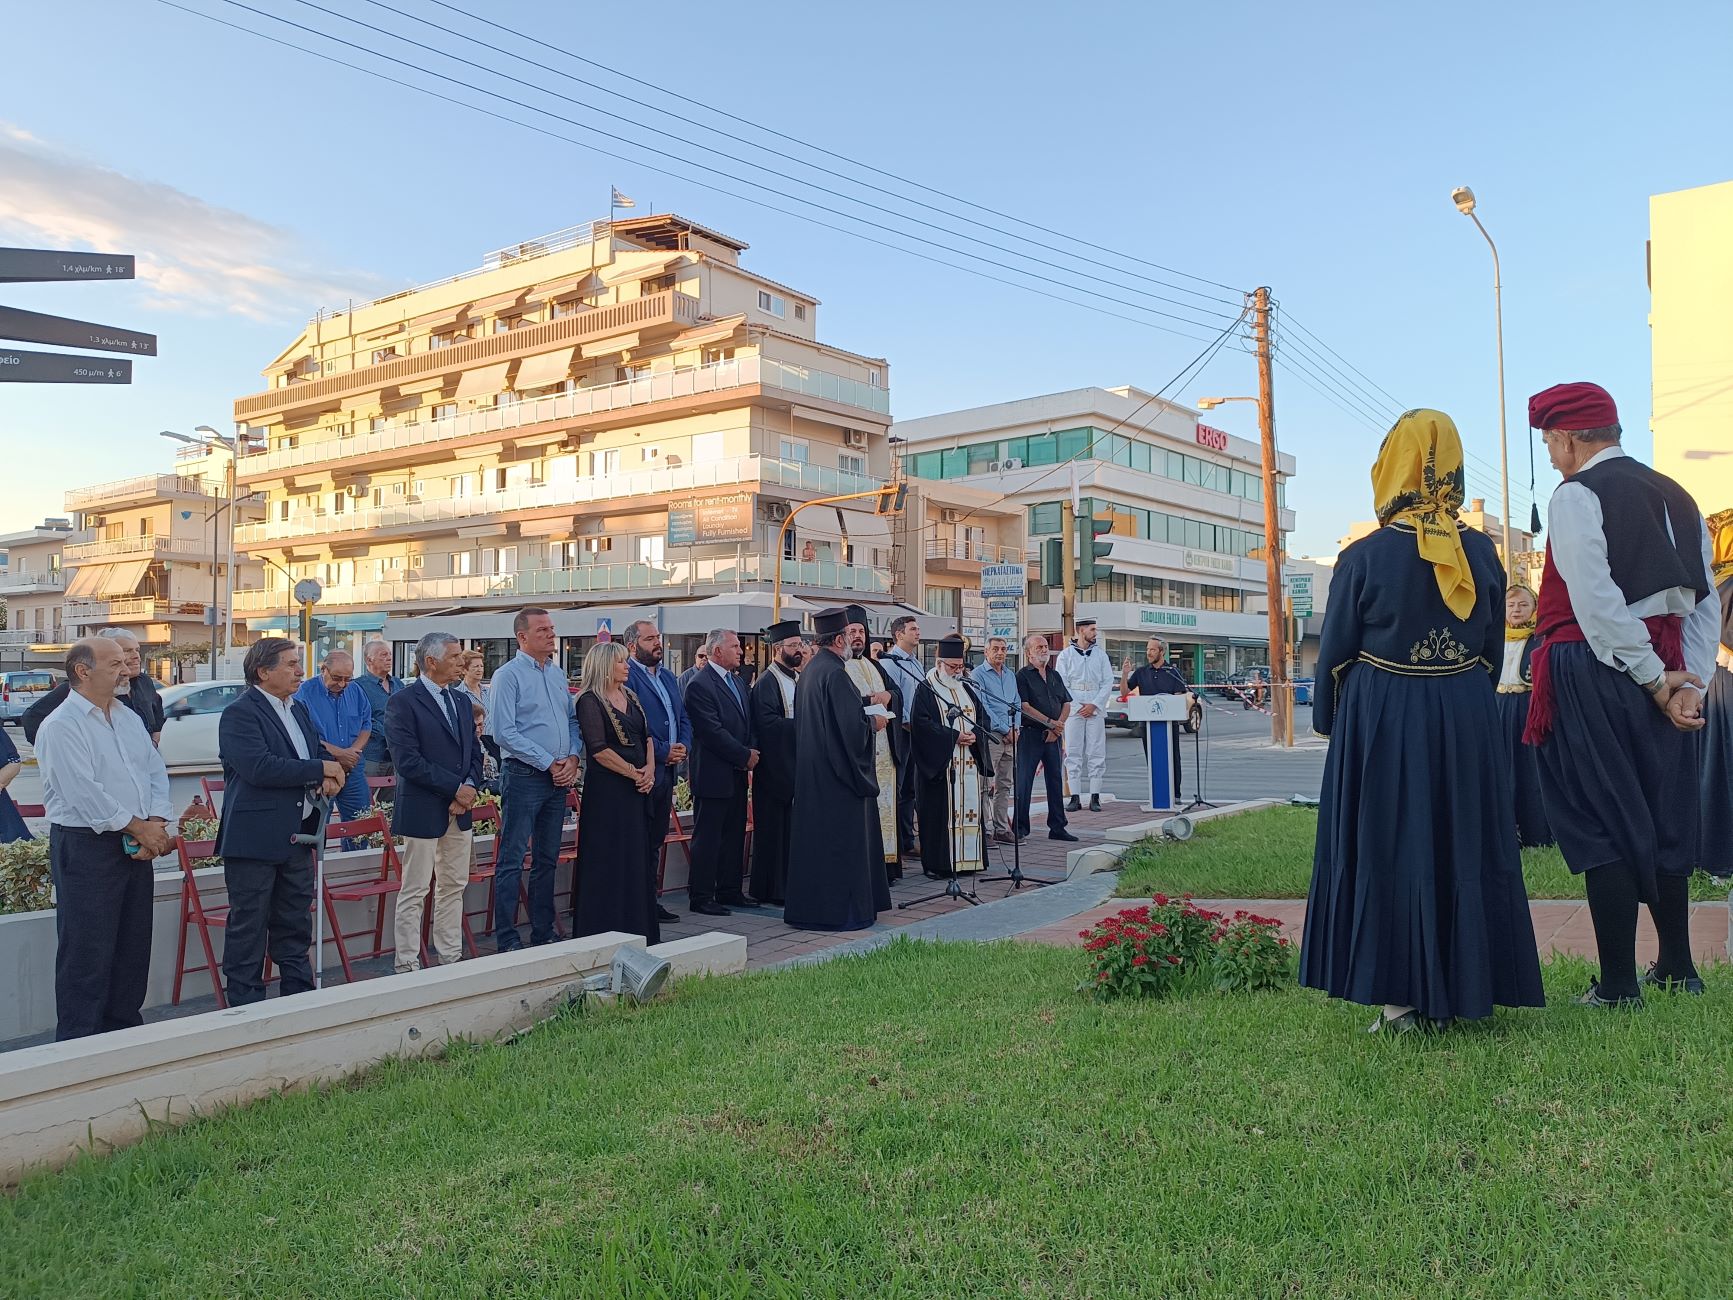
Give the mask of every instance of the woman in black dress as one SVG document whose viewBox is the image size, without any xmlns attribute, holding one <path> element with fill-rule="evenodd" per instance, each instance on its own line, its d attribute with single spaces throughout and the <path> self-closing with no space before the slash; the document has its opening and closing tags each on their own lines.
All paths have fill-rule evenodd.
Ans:
<svg viewBox="0 0 1733 1300">
<path fill-rule="evenodd" d="M 1518 842 L 1524 846 L 1541 846 L 1555 843 L 1541 795 L 1538 758 L 1535 749 L 1522 743 L 1529 715 L 1537 603 L 1534 592 L 1522 583 L 1510 586 L 1505 601 L 1505 626 L 1502 667 L 1497 690 L 1498 713 L 1512 772 Z"/>
<path fill-rule="evenodd" d="M 1462 452 L 1455 426 L 1443 412 L 1417 409 L 1403 414 L 1385 440 L 1372 475 L 1380 529 L 1341 552 L 1332 580 L 1313 705 L 1314 730 L 1330 737 L 1301 959 L 1301 982 L 1340 998 L 1382 1008 L 1372 1032 L 1406 1030 L 1489 1016 L 1495 1006 L 1543 1006 L 1539 963 L 1516 843 L 1511 773 L 1498 722 L 1493 677 L 1502 661 L 1504 578 L 1493 542 L 1457 522 L 1464 486 Z"/>
<path fill-rule="evenodd" d="M 647 870 L 648 796 L 654 782 L 655 754 L 645 715 L 634 693 L 625 686 L 628 673 L 627 651 L 624 642 L 603 642 L 591 647 L 583 662 L 576 712 L 586 753 L 584 789 L 580 800 L 572 933 L 579 936 L 618 931 L 643 935 L 651 945 L 660 942 L 654 879 Z"/>
<path fill-rule="evenodd" d="M 1718 512 L 1707 520 L 1712 536 L 1712 578 L 1721 600 L 1722 620 L 1715 672 L 1707 690 L 1703 709 L 1706 725 L 1702 734 L 1701 782 L 1703 794 L 1700 867 L 1715 877 L 1733 876 L 1733 509 Z"/>
<path fill-rule="evenodd" d="M 19 753 L 13 743 L 0 726 L 0 843 L 32 839 L 30 832 L 6 788 L 22 769 Z"/>
</svg>

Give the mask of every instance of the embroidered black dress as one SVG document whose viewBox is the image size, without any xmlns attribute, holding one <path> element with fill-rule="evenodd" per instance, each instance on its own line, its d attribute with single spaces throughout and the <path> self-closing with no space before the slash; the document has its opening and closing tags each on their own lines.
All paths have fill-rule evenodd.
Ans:
<svg viewBox="0 0 1733 1300">
<path fill-rule="evenodd" d="M 586 752 L 583 793 L 580 800 L 573 912 L 574 937 L 615 931 L 644 935 L 649 944 L 660 943 L 654 876 L 646 869 L 648 828 L 647 795 L 639 793 L 633 781 L 606 768 L 595 756 L 608 749 L 633 766 L 642 766 L 646 759 L 647 720 L 633 692 L 627 691 L 628 709 L 619 711 L 588 690 L 577 699 L 576 713 Z"/>
<path fill-rule="evenodd" d="M 1538 757 L 1534 748 L 1523 743 L 1522 736 L 1527 726 L 1532 685 L 1532 662 L 1536 642 L 1532 635 L 1522 641 L 1518 653 L 1515 642 L 1507 640 L 1504 645 L 1507 667 L 1499 683 L 1496 699 L 1502 734 L 1510 757 L 1518 838 L 1522 846 L 1545 846 L 1555 842 L 1541 793 Z M 1509 660 L 1517 653 L 1521 656 L 1513 663 Z"/>
<path fill-rule="evenodd" d="M 1495 547 L 1483 534 L 1465 529 L 1462 540 L 1476 585 L 1476 603 L 1467 620 L 1458 620 L 1444 604 L 1431 566 L 1419 556 L 1412 526 L 1399 523 L 1382 528 L 1343 551 L 1332 579 L 1313 705 L 1314 730 L 1330 737 L 1301 960 L 1301 983 L 1361 1004 L 1410 1006 L 1432 1019 L 1486 1017 L 1497 1006 L 1543 1006 L 1540 970 L 1516 841 L 1509 761 L 1499 723 L 1492 676 L 1502 663 L 1504 580 Z"/>
<path fill-rule="evenodd" d="M 1727 577 L 1717 585 L 1722 611 L 1720 642 L 1723 651 L 1706 693 L 1704 712 L 1707 724 L 1701 734 L 1702 819 L 1700 867 L 1714 876 L 1733 876 L 1733 672 L 1723 665 L 1733 650 L 1733 577 Z"/>
</svg>

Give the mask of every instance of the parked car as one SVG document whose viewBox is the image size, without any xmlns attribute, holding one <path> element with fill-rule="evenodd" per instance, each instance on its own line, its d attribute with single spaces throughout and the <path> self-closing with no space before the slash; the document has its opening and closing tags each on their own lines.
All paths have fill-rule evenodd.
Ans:
<svg viewBox="0 0 1733 1300">
<path fill-rule="evenodd" d="M 1115 695 L 1110 700 L 1104 713 L 1107 726 L 1133 731 L 1140 725 L 1129 718 L 1126 704 Z M 1196 692 L 1187 692 L 1189 710 L 1187 719 L 1181 724 L 1183 731 L 1190 735 L 1202 726 L 1203 706 Z"/>
<path fill-rule="evenodd" d="M 62 675 L 50 669 L 9 670 L 0 674 L 0 723 L 9 722 L 18 724 L 24 713 L 57 685 Z"/>
<path fill-rule="evenodd" d="M 245 682 L 236 678 L 167 686 L 160 691 L 165 718 L 159 749 L 167 766 L 172 769 L 198 769 L 215 770 L 221 766 L 218 750 L 218 722 L 221 711 L 247 688 Z"/>
</svg>

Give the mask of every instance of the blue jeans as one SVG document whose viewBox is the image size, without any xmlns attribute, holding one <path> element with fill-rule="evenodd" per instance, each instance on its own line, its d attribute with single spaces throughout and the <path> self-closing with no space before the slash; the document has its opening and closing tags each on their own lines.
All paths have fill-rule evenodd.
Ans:
<svg viewBox="0 0 1733 1300">
<path fill-rule="evenodd" d="M 494 923 L 497 951 L 513 951 L 523 947 L 516 921 L 522 866 L 526 851 L 532 854 L 529 889 L 532 944 L 551 943 L 555 937 L 555 873 L 563 832 L 567 793 L 547 773 L 508 757 L 503 766 L 510 774 L 508 790 L 503 801 L 503 818 L 495 870 Z"/>
</svg>

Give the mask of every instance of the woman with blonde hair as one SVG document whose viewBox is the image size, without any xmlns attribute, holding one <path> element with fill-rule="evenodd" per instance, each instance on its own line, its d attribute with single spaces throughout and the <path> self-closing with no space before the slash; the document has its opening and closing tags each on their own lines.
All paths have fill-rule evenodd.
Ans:
<svg viewBox="0 0 1733 1300">
<path fill-rule="evenodd" d="M 619 931 L 643 935 L 651 945 L 660 942 L 654 879 L 647 870 L 648 798 L 655 781 L 656 757 L 645 714 L 634 693 L 627 687 L 628 659 L 625 642 L 609 641 L 592 646 L 583 660 L 576 714 L 586 753 L 585 778 L 579 809 L 577 856 L 574 871 L 573 936 Z"/>
<path fill-rule="evenodd" d="M 1425 409 L 1406 412 L 1385 438 L 1372 475 L 1379 529 L 1341 552 L 1332 579 L 1314 696 L 1314 730 L 1329 739 L 1301 961 L 1301 983 L 1343 999 L 1382 1008 L 1371 1032 L 1399 1032 L 1489 1016 L 1495 1006 L 1541 1006 L 1545 998 L 1516 839 L 1510 766 L 1498 724 L 1493 681 L 1503 659 L 1504 576 L 1491 539 L 1458 522 L 1465 484 L 1461 443 L 1449 416 Z"/>
</svg>

